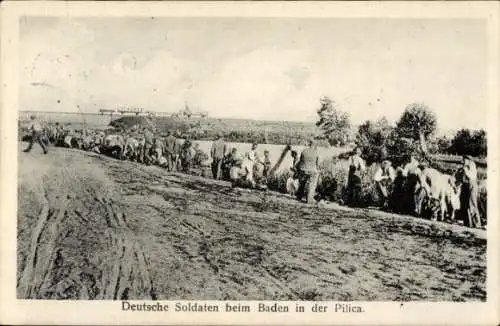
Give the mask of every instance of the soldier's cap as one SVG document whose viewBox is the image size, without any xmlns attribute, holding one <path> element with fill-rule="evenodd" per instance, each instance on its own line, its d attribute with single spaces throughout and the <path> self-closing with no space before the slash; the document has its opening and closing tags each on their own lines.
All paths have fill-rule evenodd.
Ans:
<svg viewBox="0 0 500 326">
<path fill-rule="evenodd" d="M 468 155 L 464 155 L 463 158 L 468 160 L 472 160 L 472 156 Z"/>
<path fill-rule="evenodd" d="M 36 116 L 35 115 L 31 115 L 30 118 L 32 120 L 36 119 Z"/>
<path fill-rule="evenodd" d="M 389 166 L 393 164 L 388 160 L 383 160 L 382 163 L 384 165 L 389 165 Z"/>
</svg>

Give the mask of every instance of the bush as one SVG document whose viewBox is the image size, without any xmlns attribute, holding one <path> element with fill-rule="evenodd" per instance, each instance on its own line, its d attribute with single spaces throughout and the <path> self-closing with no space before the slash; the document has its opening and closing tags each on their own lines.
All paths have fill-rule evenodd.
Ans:
<svg viewBox="0 0 500 326">
<path fill-rule="evenodd" d="M 334 158 L 325 160 L 320 165 L 319 178 L 316 190 L 318 200 L 324 199 L 333 202 L 346 202 L 346 186 L 348 174 L 348 161 Z M 373 204 L 377 199 L 373 186 L 373 174 L 377 165 L 372 165 L 363 172 L 361 176 L 362 185 L 361 198 L 361 206 L 368 206 Z M 286 184 L 287 180 L 291 175 L 291 171 L 284 171 L 268 178 L 268 189 L 281 192 L 286 192 Z"/>
<path fill-rule="evenodd" d="M 272 175 L 267 178 L 267 185 L 268 189 L 275 191 L 282 192 L 280 193 L 285 193 L 287 192 L 286 185 L 288 178 L 292 176 L 292 172 L 288 170 L 289 171 L 283 171 L 279 173 L 276 173 Z"/>
<path fill-rule="evenodd" d="M 451 145 L 451 139 L 445 136 L 444 136 L 434 139 L 431 143 L 432 148 L 431 152 L 434 153 L 448 153 Z"/>
</svg>

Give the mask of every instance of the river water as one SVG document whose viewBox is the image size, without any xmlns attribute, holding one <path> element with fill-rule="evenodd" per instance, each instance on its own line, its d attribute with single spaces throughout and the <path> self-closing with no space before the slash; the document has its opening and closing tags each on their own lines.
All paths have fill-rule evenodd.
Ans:
<svg viewBox="0 0 500 326">
<path fill-rule="evenodd" d="M 270 154 L 270 158 L 273 165 L 278 159 L 286 145 L 266 144 L 259 144 L 257 148 L 258 153 L 262 158 L 264 155 L 264 150 L 268 150 Z M 346 148 L 336 147 L 318 147 L 320 162 L 325 159 L 335 156 L 346 151 Z M 251 149 L 251 143 L 227 142 L 229 151 L 234 147 L 237 151 L 242 156 Z M 198 143 L 201 150 L 210 155 L 210 151 L 213 141 L 196 140 L 192 143 Z M 285 170 L 291 167 L 293 161 L 289 151 L 278 170 Z M 297 151 L 299 155 L 306 146 L 300 145 L 292 146 L 292 150 Z"/>
</svg>

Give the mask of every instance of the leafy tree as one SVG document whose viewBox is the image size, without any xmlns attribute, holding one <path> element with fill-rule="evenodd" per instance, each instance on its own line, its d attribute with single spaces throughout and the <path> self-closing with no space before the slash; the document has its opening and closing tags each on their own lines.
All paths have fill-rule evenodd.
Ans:
<svg viewBox="0 0 500 326">
<path fill-rule="evenodd" d="M 409 138 L 415 141 L 419 141 L 423 151 L 426 151 L 426 142 L 429 136 L 431 136 L 437 130 L 437 118 L 434 112 L 426 105 L 422 103 L 413 103 L 407 106 L 396 126 L 399 136 L 406 138 Z"/>
<path fill-rule="evenodd" d="M 329 98 L 325 96 L 320 99 L 321 106 L 317 111 L 319 118 L 316 124 L 323 132 L 323 135 L 319 138 L 325 139 L 333 146 L 345 146 L 349 140 L 349 134 L 351 126 L 348 113 L 338 110 L 336 103 Z"/>
<path fill-rule="evenodd" d="M 471 155 L 478 156 L 486 156 L 487 154 L 487 138 L 486 131 L 482 129 L 474 132 L 472 137 L 472 141 L 474 145 L 474 153 Z"/>
<path fill-rule="evenodd" d="M 356 136 L 356 145 L 360 147 L 369 164 L 385 159 L 388 155 L 387 146 L 388 142 L 393 130 L 393 128 L 384 116 L 376 121 L 366 121 L 358 127 L 358 132 Z"/>
<path fill-rule="evenodd" d="M 419 142 L 412 139 L 411 138 L 401 137 L 397 129 L 395 127 L 392 131 L 386 143 L 387 153 L 394 165 L 399 165 L 406 156 L 410 154 L 415 156 L 419 161 L 423 158 L 420 154 L 419 147 Z"/>
</svg>

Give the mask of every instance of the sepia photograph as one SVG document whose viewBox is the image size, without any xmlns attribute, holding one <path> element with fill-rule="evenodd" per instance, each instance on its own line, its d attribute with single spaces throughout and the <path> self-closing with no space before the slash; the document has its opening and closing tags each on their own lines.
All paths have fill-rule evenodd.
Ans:
<svg viewBox="0 0 500 326">
<path fill-rule="evenodd" d="M 496 211 L 488 210 L 488 192 L 492 192 L 491 155 L 492 120 L 499 116 L 491 113 L 491 47 L 488 20 L 475 17 L 338 17 L 222 15 L 165 15 L 150 13 L 122 15 L 20 15 L 17 20 L 16 111 L 15 145 L 8 154 L 16 175 L 15 231 L 15 295 L 17 300 L 76 301 L 102 300 L 118 301 L 122 311 L 162 311 L 162 301 L 174 301 L 168 312 L 242 312 L 285 313 L 302 309 L 285 302 L 334 302 L 326 313 L 365 313 L 363 302 L 429 303 L 485 303 L 491 299 L 487 281 L 490 220 L 497 220 Z M 258 302 L 251 311 L 247 301 Z"/>
<path fill-rule="evenodd" d="M 155 18 L 77 18 L 23 17 L 20 22 L 20 76 L 18 222 L 18 297 L 25 299 L 85 299 L 330 300 L 445 300 L 456 301 L 485 300 L 487 203 L 486 80 L 486 38 L 484 22 L 472 20 L 309 19 Z"/>
</svg>

